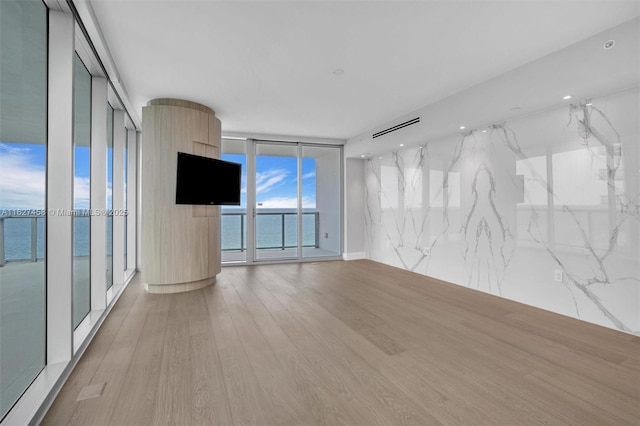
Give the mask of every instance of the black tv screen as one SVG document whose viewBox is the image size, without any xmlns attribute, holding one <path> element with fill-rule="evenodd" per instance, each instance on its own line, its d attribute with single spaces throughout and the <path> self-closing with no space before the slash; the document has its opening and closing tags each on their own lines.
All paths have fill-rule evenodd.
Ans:
<svg viewBox="0 0 640 426">
<path fill-rule="evenodd" d="M 177 169 L 176 204 L 205 205 L 240 205 L 241 181 L 241 164 L 190 154 L 178 152 Z"/>
</svg>

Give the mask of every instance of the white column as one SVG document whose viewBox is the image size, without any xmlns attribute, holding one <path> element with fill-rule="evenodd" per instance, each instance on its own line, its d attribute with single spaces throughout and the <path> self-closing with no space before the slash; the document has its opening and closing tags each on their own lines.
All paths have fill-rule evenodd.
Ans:
<svg viewBox="0 0 640 426">
<path fill-rule="evenodd" d="M 114 110 L 113 149 L 113 176 L 112 193 L 113 209 L 115 213 L 113 217 L 113 285 L 121 285 L 124 283 L 124 217 L 121 213 L 124 209 L 124 149 L 126 141 L 125 114 L 123 110 Z"/>
<path fill-rule="evenodd" d="M 142 157 L 144 153 L 141 142 L 141 133 L 137 131 L 136 144 L 137 149 L 136 154 L 136 199 L 135 201 L 137 210 L 135 218 L 136 224 L 136 269 L 140 271 L 142 263 L 142 235 L 141 218 L 144 211 L 142 208 L 142 187 L 143 183 L 142 174 Z"/>
<path fill-rule="evenodd" d="M 137 229 L 136 225 L 137 209 L 137 176 L 137 161 L 138 157 L 137 144 L 137 132 L 128 128 L 127 147 L 128 162 L 127 182 L 126 190 L 127 196 L 127 205 L 128 215 L 126 216 L 127 224 L 127 233 L 126 237 L 127 251 L 127 269 L 132 271 L 136 269 L 136 241 Z"/>
<path fill-rule="evenodd" d="M 49 14 L 48 97 L 48 138 L 47 161 L 47 206 L 49 213 L 47 222 L 47 365 L 69 361 L 72 355 L 72 216 L 61 214 L 62 210 L 70 212 L 73 208 L 73 107 L 74 21 L 72 16 L 51 9 Z"/>
<path fill-rule="evenodd" d="M 256 193 L 256 150 L 255 141 L 251 139 L 246 139 L 246 158 L 247 172 L 246 174 L 247 198 L 246 221 L 245 226 L 247 238 L 247 254 L 246 261 L 249 263 L 253 263 L 256 257 L 255 230 L 255 225 Z"/>
<path fill-rule="evenodd" d="M 105 215 L 94 213 L 106 210 L 107 157 L 107 79 L 93 76 L 92 80 L 91 131 L 91 198 L 90 205 L 94 214 L 90 217 L 91 235 L 90 243 L 91 247 L 90 257 L 91 277 L 91 310 L 104 310 L 107 304 L 106 295 L 106 243 L 107 219 Z"/>
<path fill-rule="evenodd" d="M 348 158 L 343 161 L 345 171 L 343 185 L 344 196 L 343 197 L 344 210 L 343 251 L 343 258 L 346 260 L 360 259 L 365 257 L 365 189 L 365 160 Z"/>
</svg>

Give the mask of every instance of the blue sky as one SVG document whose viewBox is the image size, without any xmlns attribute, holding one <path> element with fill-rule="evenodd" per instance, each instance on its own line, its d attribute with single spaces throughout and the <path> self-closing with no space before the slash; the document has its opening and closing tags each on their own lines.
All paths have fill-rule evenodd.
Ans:
<svg viewBox="0 0 640 426">
<path fill-rule="evenodd" d="M 45 171 L 46 149 L 44 145 L 34 144 L 15 144 L 0 142 L 0 207 L 4 209 L 45 209 Z"/>
<path fill-rule="evenodd" d="M 256 200 L 261 208 L 297 208 L 297 159 L 293 157 L 256 156 Z M 302 158 L 302 200 L 303 208 L 315 208 L 316 177 L 315 158 Z M 246 156 L 242 154 L 223 154 L 221 159 L 242 164 L 242 182 L 241 207 L 246 208 Z"/>
<path fill-rule="evenodd" d="M 45 209 L 46 146 L 42 144 L 33 144 L 0 142 L 0 209 Z M 554 170 L 571 170 L 572 172 L 554 180 L 554 190 L 575 205 L 600 205 L 602 193 L 606 195 L 606 188 L 597 174 L 598 170 L 592 163 L 591 153 L 581 150 L 554 154 Z M 290 157 L 258 156 L 256 160 L 257 173 L 256 177 L 257 201 L 264 208 L 297 208 L 297 160 Z M 89 176 L 90 166 L 89 147 L 77 146 L 75 150 L 74 206 L 79 209 L 89 208 L 90 184 Z M 316 208 L 316 167 L 314 158 L 302 158 L 302 208 Z M 243 173 L 242 182 L 241 207 L 246 208 L 246 155 L 223 154 L 223 159 L 242 164 Z M 527 203 L 546 204 L 546 191 L 537 189 L 536 185 L 526 184 L 530 197 Z M 600 190 L 593 190 L 582 193 L 573 189 L 576 181 L 592 182 L 590 188 L 605 188 L 604 192 Z M 112 157 L 108 156 L 108 173 L 107 206 L 111 208 Z M 546 173 L 546 165 L 544 157 L 528 159 L 543 177 Z M 524 174 L 528 183 L 532 179 L 528 170 L 523 169 L 518 162 L 518 174 Z M 432 179 L 432 193 L 443 190 L 437 179 Z M 450 176 L 449 190 L 459 189 L 460 181 L 452 181 Z M 397 186 L 393 172 L 385 182 Z M 437 174 L 438 170 L 431 170 L 431 174 Z"/>
<path fill-rule="evenodd" d="M 46 161 L 46 146 L 42 144 L 32 144 L 0 142 L 0 208 L 5 209 L 45 209 Z M 90 205 L 90 154 L 89 147 L 75 147 L 74 207 L 80 209 L 88 209 Z M 112 206 L 112 166 L 112 159 L 109 155 L 108 162 L 107 208 Z"/>
<path fill-rule="evenodd" d="M 0 141 L 0 207 L 4 209 L 45 209 L 46 146 L 39 144 L 7 143 Z M 289 157 L 258 156 L 256 160 L 256 178 L 257 202 L 264 208 L 297 208 L 297 159 Z M 75 151 L 74 206 L 79 209 L 89 208 L 90 184 L 90 152 L 88 147 L 78 146 Z M 315 208 L 316 174 L 315 158 L 302 158 L 302 200 L 303 208 Z M 246 207 L 246 155 L 224 154 L 222 159 L 242 164 L 243 175 L 242 180 L 241 207 Z M 111 206 L 112 158 L 111 154 L 108 158 L 108 174 L 107 207 Z"/>
</svg>

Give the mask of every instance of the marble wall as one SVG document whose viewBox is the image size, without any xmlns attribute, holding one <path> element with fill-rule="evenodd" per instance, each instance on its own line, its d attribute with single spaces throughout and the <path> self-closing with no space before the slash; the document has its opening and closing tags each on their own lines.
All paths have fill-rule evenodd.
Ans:
<svg viewBox="0 0 640 426">
<path fill-rule="evenodd" d="M 368 258 L 559 313 L 635 334 L 640 334 L 640 177 L 639 92 L 636 88 L 608 96 L 580 102 L 504 123 L 496 124 L 369 159 L 365 165 L 366 251 Z"/>
</svg>

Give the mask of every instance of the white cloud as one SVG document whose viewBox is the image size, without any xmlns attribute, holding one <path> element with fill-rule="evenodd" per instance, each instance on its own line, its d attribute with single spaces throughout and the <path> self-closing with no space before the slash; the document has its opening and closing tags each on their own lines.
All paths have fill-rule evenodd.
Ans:
<svg viewBox="0 0 640 426">
<path fill-rule="evenodd" d="M 263 193 L 268 192 L 278 186 L 284 183 L 285 180 L 289 173 L 289 171 L 285 169 L 271 169 L 264 172 L 256 173 L 256 193 Z"/>
<path fill-rule="evenodd" d="M 26 152 L 31 151 L 31 149 L 27 147 L 19 147 L 8 144 L 1 142 L 0 143 L 0 152 L 5 152 L 9 154 L 14 154 L 22 152 Z"/>
<path fill-rule="evenodd" d="M 107 182 L 107 188 L 106 199 L 107 197 L 106 205 L 109 206 L 113 207 L 112 200 L 112 184 L 111 182 Z"/>
<path fill-rule="evenodd" d="M 247 193 L 246 175 L 244 173 L 241 177 L 241 193 Z"/>
<path fill-rule="evenodd" d="M 297 197 L 274 197 L 261 202 L 261 208 L 291 208 L 296 209 L 298 204 L 297 203 Z M 316 208 L 315 198 L 307 196 L 302 197 L 302 208 Z"/>
<path fill-rule="evenodd" d="M 74 177 L 74 186 L 73 190 L 74 200 L 74 209 L 90 209 L 90 179 L 86 177 Z"/>
<path fill-rule="evenodd" d="M 19 148 L 8 145 L 4 143 L 0 143 L 0 207 L 4 208 L 23 209 L 45 209 L 45 170 L 44 166 L 33 164 L 29 160 L 23 153 L 29 151 L 29 148 Z"/>
<path fill-rule="evenodd" d="M 305 196 L 303 196 L 302 201 L 302 208 L 316 208 L 316 202 L 315 197 Z"/>
<path fill-rule="evenodd" d="M 25 153 L 32 150 L 28 148 L 16 147 L 0 142 L 0 207 L 7 209 L 45 209 L 46 171 L 45 166 L 32 163 Z M 86 209 L 90 208 L 90 178 L 74 177 L 74 208 Z M 112 194 L 111 186 L 107 190 L 107 197 L 111 198 Z"/>
<path fill-rule="evenodd" d="M 290 174 L 289 170 L 278 168 L 280 169 L 270 169 L 264 172 L 256 174 L 256 191 L 264 193 L 269 191 L 287 182 L 286 179 Z M 241 185 L 241 193 L 247 193 L 246 179 L 243 174 Z M 307 179 L 317 176 L 314 170 L 303 175 L 301 179 Z M 296 178 L 289 181 L 291 183 L 296 183 Z"/>
</svg>

